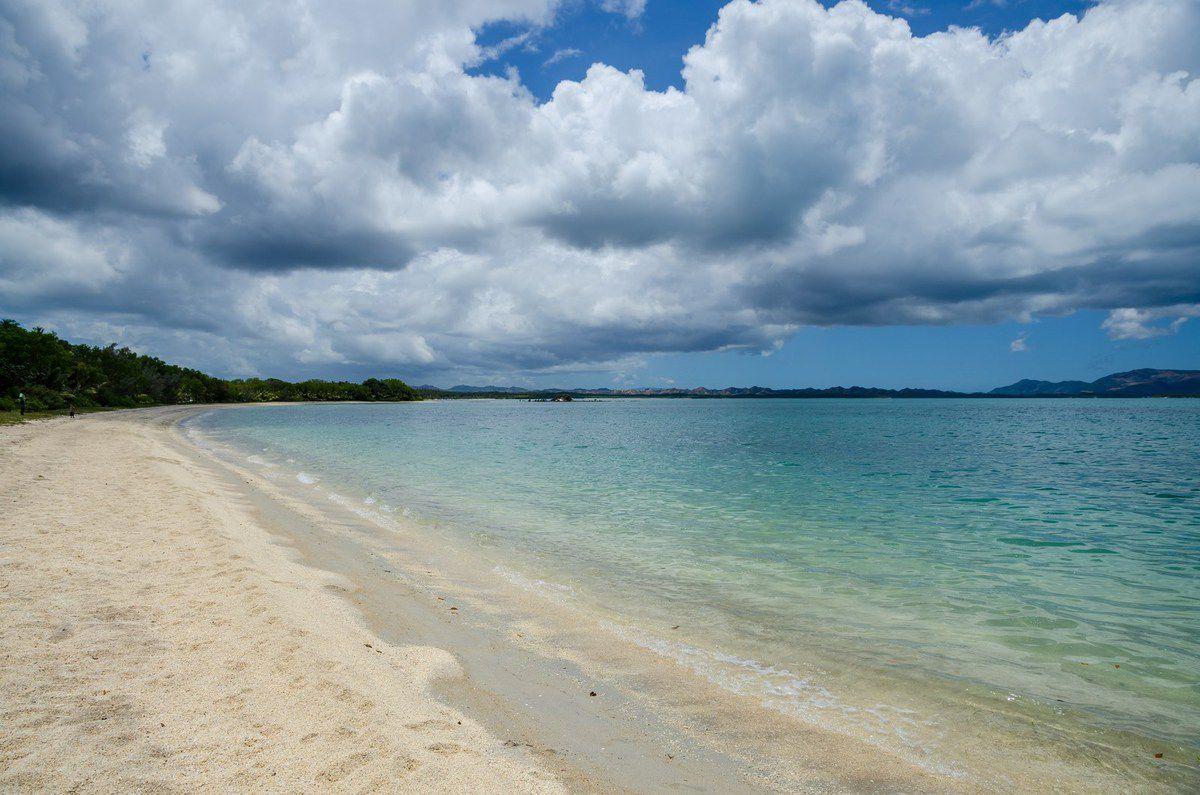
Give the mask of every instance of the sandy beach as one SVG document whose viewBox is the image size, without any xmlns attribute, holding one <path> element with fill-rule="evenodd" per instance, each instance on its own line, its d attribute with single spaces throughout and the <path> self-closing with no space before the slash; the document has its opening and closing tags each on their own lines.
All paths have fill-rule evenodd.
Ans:
<svg viewBox="0 0 1200 795">
<path fill-rule="evenodd" d="M 555 607 L 538 601 L 525 612 L 511 612 L 521 594 L 500 594 L 459 578 L 420 538 L 383 540 L 351 516 L 317 511 L 250 471 L 219 462 L 184 438 L 176 424 L 197 410 L 174 407 L 49 420 L 0 428 L 0 600 L 0 788 L 98 791 L 219 789 L 502 792 L 797 791 L 945 790 L 950 783 L 871 747 L 767 714 L 747 723 L 743 700 L 699 680 L 681 667 L 652 655 L 634 656 L 573 615 L 542 621 Z"/>
<path fill-rule="evenodd" d="M 221 454 L 179 427 L 197 408 L 168 407 L 57 419 L 0 429 L 0 789 L 117 791 L 223 789 L 284 791 L 627 792 L 693 791 L 942 792 L 1062 789 L 1116 789 L 1124 774 L 1104 764 L 1102 749 L 1068 756 L 1018 737 L 962 723 L 951 755 L 969 768 L 891 750 L 873 734 L 821 727 L 719 686 L 689 663 L 649 651 L 645 639 L 616 633 L 606 620 L 507 582 L 490 564 L 418 525 L 379 527 L 335 500 L 312 501 L 313 488 Z"/>
<path fill-rule="evenodd" d="M 0 788 L 84 791 L 230 789 L 282 791 L 630 792 L 681 789 L 734 792 L 772 788 L 766 765 L 718 753 L 664 721 L 655 708 L 606 691 L 599 700 L 592 677 L 573 656 L 584 639 L 552 636 L 532 620 L 519 632 L 499 631 L 491 597 L 442 570 L 427 546 L 388 547 L 351 514 L 326 513 L 293 499 L 269 480 L 214 458 L 184 438 L 176 424 L 197 409 L 166 407 L 42 421 L 0 428 L 0 502 L 0 704 Z M 689 696 L 693 713 L 707 721 L 722 707 L 702 690 Z M 808 782 L 847 781 L 839 765 L 803 774 Z M 874 775 L 869 763 L 850 775 Z"/>
<path fill-rule="evenodd" d="M 347 789 L 392 789 L 459 791 L 558 791 L 557 779 L 523 747 L 507 746 L 471 719 L 436 698 L 430 683 L 462 675 L 452 655 L 437 648 L 388 644 L 368 631 L 335 589 L 337 582 L 293 561 L 240 504 L 167 443 L 168 430 L 140 413 L 43 422 L 1 429 L 0 602 L 0 789 L 36 790 Z"/>
</svg>

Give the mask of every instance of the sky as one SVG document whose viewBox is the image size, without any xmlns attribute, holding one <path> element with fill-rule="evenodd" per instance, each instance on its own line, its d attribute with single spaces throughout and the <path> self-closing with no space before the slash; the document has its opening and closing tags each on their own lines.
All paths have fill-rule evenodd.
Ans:
<svg viewBox="0 0 1200 795">
<path fill-rule="evenodd" d="M 555 386 L 915 386 L 983 390 L 1025 377 L 1086 380 L 1133 367 L 1200 368 L 1200 8 L 1196 0 L 993 0 L 819 4 L 810 0 L 552 0 L 179 2 L 0 0 L 0 314 L 83 342 L 122 344 L 222 376 L 359 378 L 396 375 L 414 383 Z"/>
</svg>

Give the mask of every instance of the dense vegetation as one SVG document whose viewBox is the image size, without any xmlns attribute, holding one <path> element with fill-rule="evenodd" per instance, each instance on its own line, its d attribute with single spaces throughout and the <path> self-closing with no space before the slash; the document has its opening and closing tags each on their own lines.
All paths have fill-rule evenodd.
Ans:
<svg viewBox="0 0 1200 795">
<path fill-rule="evenodd" d="M 29 411 L 59 410 L 72 405 L 79 407 L 126 407 L 195 403 L 338 400 L 420 400 L 419 394 L 399 379 L 369 379 L 361 383 L 312 380 L 294 384 L 276 379 L 225 380 L 112 345 L 105 347 L 72 344 L 38 327 L 29 331 L 10 319 L 0 321 L 0 411 L 15 411 L 18 393 L 25 393 Z"/>
</svg>

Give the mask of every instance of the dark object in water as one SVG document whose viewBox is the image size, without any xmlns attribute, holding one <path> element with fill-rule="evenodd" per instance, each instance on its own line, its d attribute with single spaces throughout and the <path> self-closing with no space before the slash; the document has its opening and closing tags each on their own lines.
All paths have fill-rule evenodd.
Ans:
<svg viewBox="0 0 1200 795">
<path fill-rule="evenodd" d="M 559 393 L 550 398 L 531 398 L 526 402 L 541 402 L 539 403 L 550 402 L 559 403 L 574 402 L 574 398 L 569 393 Z"/>
</svg>

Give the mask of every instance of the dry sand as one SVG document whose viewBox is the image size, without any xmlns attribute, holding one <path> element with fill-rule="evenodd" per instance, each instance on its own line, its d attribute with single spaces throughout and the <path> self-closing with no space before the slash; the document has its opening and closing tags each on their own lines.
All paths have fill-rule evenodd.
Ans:
<svg viewBox="0 0 1200 795">
<path fill-rule="evenodd" d="M 148 423 L 138 414 L 115 414 L 0 427 L 0 790 L 252 789 L 291 790 L 551 791 L 563 788 L 525 748 L 507 746 L 473 720 L 438 700 L 433 683 L 461 675 L 454 656 L 438 648 L 387 644 L 369 632 L 351 608 L 327 589 L 331 578 L 296 562 L 242 506 L 169 442 L 169 428 Z"/>
</svg>

